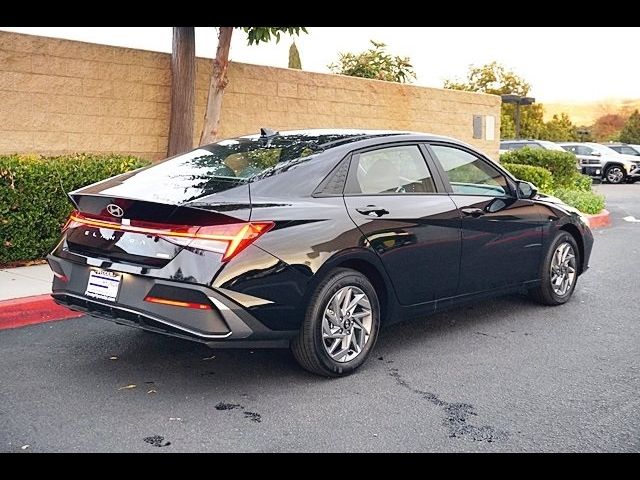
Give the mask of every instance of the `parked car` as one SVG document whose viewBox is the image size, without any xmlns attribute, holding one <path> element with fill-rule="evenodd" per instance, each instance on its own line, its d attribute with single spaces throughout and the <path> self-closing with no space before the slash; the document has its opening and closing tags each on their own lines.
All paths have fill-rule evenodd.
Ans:
<svg viewBox="0 0 640 480">
<path fill-rule="evenodd" d="M 614 150 L 608 147 L 597 143 L 587 142 L 582 143 L 576 142 L 559 143 L 562 148 L 575 154 L 579 160 L 580 164 L 580 169 L 583 174 L 605 180 L 613 184 L 618 184 L 626 182 L 634 182 L 640 179 L 640 171 L 637 167 L 640 162 L 639 158 L 629 155 L 621 154 Z"/>
<path fill-rule="evenodd" d="M 527 289 L 541 304 L 560 305 L 569 301 L 579 276 L 587 269 L 593 241 L 588 225 L 576 210 L 538 193 L 532 184 L 518 180 L 478 151 L 456 140 L 432 135 L 385 131 L 310 130 L 278 133 L 263 129 L 262 135 L 243 136 L 207 145 L 155 165 L 109 179 L 69 193 L 75 209 L 64 228 L 60 242 L 47 258 L 54 273 L 52 296 L 60 305 L 119 323 L 220 347 L 290 346 L 297 361 L 310 372 L 334 377 L 352 372 L 370 356 L 381 326 L 390 326 L 403 319 L 421 317 L 470 300 Z"/>
<path fill-rule="evenodd" d="M 636 156 L 640 156 L 640 145 L 634 145 L 619 143 L 611 143 L 609 144 L 605 144 L 605 146 L 609 147 L 617 152 L 622 154 Z"/>
<path fill-rule="evenodd" d="M 563 151 L 562 147 L 555 143 L 550 141 L 542 140 L 505 140 L 500 142 L 500 154 L 504 153 L 511 150 L 517 150 L 526 147 L 534 149 L 538 149 L 555 150 Z"/>
</svg>

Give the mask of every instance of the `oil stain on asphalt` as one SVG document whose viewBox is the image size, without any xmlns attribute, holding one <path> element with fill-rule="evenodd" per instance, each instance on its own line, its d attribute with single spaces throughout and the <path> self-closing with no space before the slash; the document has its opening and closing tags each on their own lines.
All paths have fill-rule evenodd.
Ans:
<svg viewBox="0 0 640 480">
<path fill-rule="evenodd" d="M 238 404 L 233 404 L 221 402 L 215 406 L 216 411 L 217 410 L 223 411 L 226 410 L 231 410 L 240 408 L 244 408 L 242 405 Z"/>
<path fill-rule="evenodd" d="M 219 402 L 215 407 L 216 410 L 225 411 L 227 410 L 242 409 L 246 408 L 243 405 Z M 247 411 L 243 411 L 244 417 L 252 421 L 252 422 L 261 423 L 262 419 L 261 420 L 261 415 L 255 412 Z"/>
<path fill-rule="evenodd" d="M 435 394 L 414 388 L 402 378 L 396 367 L 389 370 L 389 375 L 394 378 L 397 384 L 420 396 L 432 404 L 443 409 L 446 415 L 442 423 L 448 429 L 449 437 L 453 438 L 464 437 L 469 438 L 475 441 L 482 441 L 490 443 L 507 438 L 508 433 L 494 428 L 490 426 L 476 426 L 467 422 L 470 416 L 477 416 L 473 406 L 465 403 L 451 403 L 442 400 Z"/>
<path fill-rule="evenodd" d="M 144 437 L 143 441 L 155 447 L 165 447 L 171 445 L 170 441 L 165 442 L 163 436 L 155 435 L 156 436 Z"/>
</svg>

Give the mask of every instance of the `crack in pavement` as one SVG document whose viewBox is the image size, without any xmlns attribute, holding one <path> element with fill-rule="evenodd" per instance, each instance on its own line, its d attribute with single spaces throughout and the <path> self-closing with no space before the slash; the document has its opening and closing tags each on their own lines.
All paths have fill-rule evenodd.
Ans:
<svg viewBox="0 0 640 480">
<path fill-rule="evenodd" d="M 441 400 L 438 396 L 433 393 L 417 389 L 413 387 L 405 380 L 402 377 L 396 368 L 389 369 L 389 375 L 394 378 L 398 385 L 420 396 L 434 405 L 443 409 L 446 415 L 442 423 L 448 430 L 450 438 L 466 437 L 476 441 L 484 441 L 490 443 L 495 441 L 507 439 L 508 433 L 487 425 L 481 426 L 474 425 L 467 422 L 470 416 L 478 416 L 473 406 L 465 403 L 452 403 Z"/>
</svg>

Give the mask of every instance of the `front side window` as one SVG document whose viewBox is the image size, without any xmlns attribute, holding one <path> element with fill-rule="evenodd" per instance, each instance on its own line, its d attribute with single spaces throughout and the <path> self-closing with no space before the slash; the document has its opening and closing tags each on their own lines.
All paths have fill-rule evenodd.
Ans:
<svg viewBox="0 0 640 480">
<path fill-rule="evenodd" d="M 430 193 L 436 192 L 433 180 L 418 146 L 414 145 L 407 145 L 380 149 L 362 153 L 354 157 L 355 167 L 352 167 L 353 177 L 346 189 L 346 194 L 366 194 L 370 195 L 381 194 Z"/>
<path fill-rule="evenodd" d="M 579 146 L 577 147 L 576 148 L 576 153 L 580 155 L 593 155 L 594 153 L 594 149 L 591 148 L 586 146 Z"/>
<path fill-rule="evenodd" d="M 496 169 L 480 158 L 468 152 L 452 147 L 440 145 L 431 145 L 447 176 L 454 194 L 489 196 L 495 197 L 509 194 L 510 190 L 506 178 Z"/>
<path fill-rule="evenodd" d="M 532 142 L 531 143 L 527 143 L 522 145 L 523 147 L 527 147 L 531 149 L 541 149 L 543 148 L 540 144 Z"/>
</svg>

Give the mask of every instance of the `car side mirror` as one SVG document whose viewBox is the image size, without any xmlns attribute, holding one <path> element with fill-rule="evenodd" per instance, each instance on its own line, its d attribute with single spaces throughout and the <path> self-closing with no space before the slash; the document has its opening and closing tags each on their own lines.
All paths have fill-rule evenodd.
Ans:
<svg viewBox="0 0 640 480">
<path fill-rule="evenodd" d="M 517 190 L 518 198 L 526 199 L 530 199 L 534 197 L 538 194 L 538 189 L 531 183 L 526 181 L 522 181 L 518 180 L 517 183 Z"/>
</svg>

